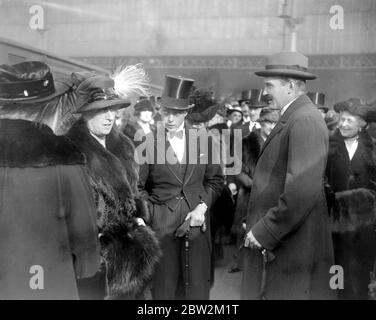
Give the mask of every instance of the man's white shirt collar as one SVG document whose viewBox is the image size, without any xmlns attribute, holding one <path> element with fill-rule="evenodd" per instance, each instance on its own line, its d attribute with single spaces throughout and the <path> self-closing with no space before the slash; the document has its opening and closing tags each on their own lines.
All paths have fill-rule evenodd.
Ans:
<svg viewBox="0 0 376 320">
<path fill-rule="evenodd" d="M 281 110 L 280 112 L 280 116 L 282 116 L 290 105 L 301 96 L 298 96 L 284 106 Z"/>
<path fill-rule="evenodd" d="M 174 136 L 175 137 L 170 138 L 170 136 L 167 131 L 167 136 L 168 140 L 176 155 L 179 162 L 181 163 L 183 159 L 185 148 L 185 138 L 184 121 L 178 128 L 176 131 L 177 132 L 182 130 L 183 132 L 183 138 L 181 139 L 178 138 Z"/>
</svg>

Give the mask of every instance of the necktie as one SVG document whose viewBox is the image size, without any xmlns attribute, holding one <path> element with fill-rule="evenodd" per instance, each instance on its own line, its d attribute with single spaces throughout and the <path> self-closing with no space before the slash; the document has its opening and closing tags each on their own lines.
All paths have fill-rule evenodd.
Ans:
<svg viewBox="0 0 376 320">
<path fill-rule="evenodd" d="M 183 137 L 183 130 L 178 130 L 180 131 L 168 132 L 167 135 L 168 139 L 171 139 L 175 137 L 179 139 L 182 139 Z"/>
</svg>

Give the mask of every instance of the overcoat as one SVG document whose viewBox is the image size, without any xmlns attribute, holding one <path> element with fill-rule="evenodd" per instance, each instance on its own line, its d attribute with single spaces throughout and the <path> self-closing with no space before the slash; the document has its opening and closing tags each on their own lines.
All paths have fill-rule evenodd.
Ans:
<svg viewBox="0 0 376 320">
<path fill-rule="evenodd" d="M 91 277 L 99 270 L 100 264 L 99 246 L 94 204 L 88 180 L 84 170 L 85 159 L 82 153 L 65 137 L 55 136 L 49 127 L 31 121 L 3 119 L 0 123 L 0 290 L 0 299 L 79 299 L 76 279 Z"/>
<path fill-rule="evenodd" d="M 247 216 L 247 233 L 250 229 L 262 246 L 274 255 L 274 261 L 270 255 L 266 266 L 265 291 L 264 299 L 329 299 L 335 297 L 335 291 L 330 288 L 330 268 L 333 264 L 333 249 L 324 189 L 324 174 L 328 151 L 328 134 L 325 123 L 318 111 L 306 95 L 302 95 L 293 102 L 282 116 L 263 145 L 256 165 Z M 245 248 L 243 277 L 241 299 L 259 299 L 263 272 L 263 257 L 260 250 Z"/>
</svg>

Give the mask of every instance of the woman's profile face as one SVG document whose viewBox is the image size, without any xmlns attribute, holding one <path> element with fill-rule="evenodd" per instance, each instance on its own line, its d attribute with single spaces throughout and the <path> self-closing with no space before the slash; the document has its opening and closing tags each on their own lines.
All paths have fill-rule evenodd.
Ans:
<svg viewBox="0 0 376 320">
<path fill-rule="evenodd" d="M 87 126 L 90 132 L 100 138 L 101 138 L 109 134 L 114 124 L 116 115 L 116 111 L 115 110 L 107 109 L 103 109 L 105 110 L 100 110 L 92 114 L 90 114 L 87 118 Z"/>
</svg>

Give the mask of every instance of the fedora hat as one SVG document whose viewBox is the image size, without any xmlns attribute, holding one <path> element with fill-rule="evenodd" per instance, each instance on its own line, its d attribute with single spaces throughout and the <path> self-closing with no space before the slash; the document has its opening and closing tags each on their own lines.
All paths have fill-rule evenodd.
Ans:
<svg viewBox="0 0 376 320">
<path fill-rule="evenodd" d="M 115 110 L 127 107 L 131 104 L 129 100 L 125 99 L 121 99 L 114 89 L 114 80 L 108 76 L 98 75 L 92 72 L 85 72 L 76 72 L 71 75 L 72 80 L 75 85 L 75 90 L 77 94 L 77 109 L 76 113 L 84 113 L 90 111 L 106 109 L 115 109 Z"/>
<path fill-rule="evenodd" d="M 39 61 L 27 61 L 11 65 L 7 65 L 5 64 L 0 66 L 0 103 L 37 103 L 46 101 L 63 94 L 71 89 L 71 86 L 66 82 L 55 81 L 48 65 Z"/>
<path fill-rule="evenodd" d="M 190 109 L 194 106 L 189 104 L 189 99 L 190 95 L 192 92 L 194 80 L 192 79 L 185 78 L 178 76 L 166 75 L 164 89 L 161 98 L 158 103 L 162 106 L 166 108 L 177 110 L 186 110 Z"/>
<path fill-rule="evenodd" d="M 266 106 L 267 104 L 267 102 L 263 94 L 263 90 L 261 89 L 249 89 L 251 90 L 246 90 L 242 91 L 242 99 L 248 101 L 249 107 L 252 108 L 261 108 Z"/>
<path fill-rule="evenodd" d="M 259 71 L 255 72 L 256 75 L 264 77 L 275 77 L 273 76 L 286 77 L 304 80 L 311 80 L 317 77 L 313 74 L 308 72 L 308 58 L 302 54 L 298 52 L 281 52 L 272 55 L 267 58 L 267 62 L 264 70 Z"/>
<path fill-rule="evenodd" d="M 325 94 L 318 92 L 308 92 L 307 95 L 316 106 L 319 109 L 323 109 L 326 113 L 329 109 L 330 108 L 325 105 Z"/>
<path fill-rule="evenodd" d="M 219 105 L 214 97 L 213 92 L 203 89 L 196 89 L 190 97 L 190 104 L 195 106 L 188 112 L 186 119 L 194 123 L 198 123 L 207 122 L 213 118 L 219 109 Z"/>
</svg>

